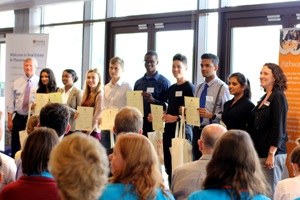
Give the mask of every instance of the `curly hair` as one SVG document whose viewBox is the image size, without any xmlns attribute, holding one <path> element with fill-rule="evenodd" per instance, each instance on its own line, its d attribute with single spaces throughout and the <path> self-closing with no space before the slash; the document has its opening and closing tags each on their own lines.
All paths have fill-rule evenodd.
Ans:
<svg viewBox="0 0 300 200">
<path fill-rule="evenodd" d="M 163 178 L 159 168 L 159 163 L 157 154 L 151 142 L 145 136 L 134 133 L 128 133 L 124 134 L 120 133 L 117 138 L 116 146 L 118 145 L 120 152 L 125 164 L 123 169 L 115 171 L 113 175 L 110 180 L 111 183 L 132 183 L 134 186 L 131 192 L 135 192 L 139 199 L 143 200 L 150 199 L 155 199 L 156 192 L 157 188 L 161 188 L 163 192 L 164 190 Z M 166 192 L 163 194 L 167 196 Z"/>
<path fill-rule="evenodd" d="M 283 71 L 279 65 L 272 63 L 265 63 L 264 66 L 266 66 L 270 69 L 271 69 L 274 79 L 275 77 L 274 87 L 278 88 L 279 90 L 283 92 L 283 91 L 287 90 L 287 79 Z"/>
</svg>

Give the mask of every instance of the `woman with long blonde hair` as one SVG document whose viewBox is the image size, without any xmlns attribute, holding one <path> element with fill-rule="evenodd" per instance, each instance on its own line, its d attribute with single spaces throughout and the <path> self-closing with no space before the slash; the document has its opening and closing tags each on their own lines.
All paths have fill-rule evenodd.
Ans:
<svg viewBox="0 0 300 200">
<path fill-rule="evenodd" d="M 99 200 L 126 199 L 138 199 L 142 200 L 151 199 L 174 199 L 174 197 L 165 190 L 163 178 L 159 166 L 157 154 L 151 142 L 145 136 L 134 133 L 122 133 L 118 135 L 116 144 L 114 148 L 114 152 L 108 157 L 111 161 L 111 171 L 113 175 L 110 180 L 110 184 L 108 184 L 104 192 Z"/>
<path fill-rule="evenodd" d="M 86 76 L 85 89 L 84 89 L 82 101 L 81 106 L 93 107 L 94 109 L 93 118 L 92 131 L 86 133 L 98 139 L 99 140 L 101 139 L 100 135 L 100 131 L 98 128 L 98 119 L 100 116 L 102 109 L 102 98 L 103 100 L 102 89 L 101 76 L 97 69 L 92 69 L 87 72 Z"/>
</svg>

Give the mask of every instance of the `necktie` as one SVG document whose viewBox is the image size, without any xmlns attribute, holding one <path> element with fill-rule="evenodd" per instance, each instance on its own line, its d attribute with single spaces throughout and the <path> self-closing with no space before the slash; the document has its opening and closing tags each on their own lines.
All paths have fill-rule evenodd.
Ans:
<svg viewBox="0 0 300 200">
<path fill-rule="evenodd" d="M 208 84 L 205 84 L 205 86 L 201 94 L 200 99 L 200 108 L 205 108 L 206 99 L 207 93 L 207 88 L 209 87 Z M 203 121 L 203 117 L 200 117 L 200 122 L 202 122 Z"/>
<path fill-rule="evenodd" d="M 22 109 L 25 113 L 26 112 L 28 111 L 29 102 L 30 90 L 30 79 L 28 79 L 27 82 L 28 82 L 25 88 L 25 90 Z"/>
</svg>

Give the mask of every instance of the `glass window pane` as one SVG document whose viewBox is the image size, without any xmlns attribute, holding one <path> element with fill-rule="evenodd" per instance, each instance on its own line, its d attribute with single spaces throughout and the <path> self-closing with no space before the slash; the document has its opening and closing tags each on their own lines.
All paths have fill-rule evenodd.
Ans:
<svg viewBox="0 0 300 200">
<path fill-rule="evenodd" d="M 116 17 L 145 14 L 163 13 L 168 12 L 182 11 L 191 10 L 196 10 L 197 8 L 197 0 L 184 0 L 186 1 L 178 0 L 116 0 Z"/>
<path fill-rule="evenodd" d="M 105 18 L 106 10 L 106 0 L 93 0 L 93 17 L 91 18 L 96 19 L 103 19 Z"/>
<path fill-rule="evenodd" d="M 273 42 L 280 38 L 280 29 L 283 27 L 280 25 L 272 25 L 270 26 L 257 26 L 253 27 L 233 28 L 232 33 L 232 44 L 231 73 L 236 72 L 240 72 L 244 74 L 249 80 L 251 85 L 252 98 L 252 102 L 256 105 L 257 102 L 264 93 L 263 89 L 260 87 L 260 83 L 259 78 L 260 72 L 263 65 L 268 62 L 278 63 L 279 59 L 279 47 L 278 42 Z M 268 37 L 262 37 L 263 32 L 263 35 Z"/>
<path fill-rule="evenodd" d="M 74 2 L 68 3 L 63 3 L 51 5 L 48 5 L 44 7 L 44 24 L 57 23 L 68 22 L 75 21 L 79 21 L 83 20 L 83 11 L 84 1 L 78 1 Z"/>
<path fill-rule="evenodd" d="M 46 67 L 51 68 L 55 75 L 58 87 L 63 87 L 61 79 L 62 73 L 64 69 L 70 68 L 75 70 L 79 78 L 77 82 L 75 83 L 76 87 L 81 88 L 81 84 L 82 80 L 81 81 L 82 65 L 81 67 L 82 59 L 82 25 L 75 24 L 77 25 L 57 26 L 44 28 L 44 33 L 49 33 L 49 42 L 47 62 L 47 66 L 40 66 L 41 68 Z"/>
<path fill-rule="evenodd" d="M 116 43 L 115 50 L 115 56 L 117 56 L 121 57 L 124 61 L 124 71 L 123 76 L 127 82 L 131 84 L 132 88 L 134 85 L 135 81 L 142 77 L 145 73 L 146 72 L 143 61 L 144 61 L 144 55 L 146 54 L 147 50 L 147 40 L 148 34 L 146 33 L 130 33 L 128 34 L 117 34 L 115 39 Z"/>
<path fill-rule="evenodd" d="M 92 40 L 91 44 L 92 48 L 91 53 L 92 59 L 91 64 L 92 62 L 92 68 L 96 68 L 99 70 L 103 81 L 104 71 L 104 54 L 105 56 L 104 50 L 105 44 L 104 46 L 105 40 L 105 23 L 103 22 L 99 23 L 94 23 L 93 25 Z"/>
<path fill-rule="evenodd" d="M 0 19 L 3 19 L 1 20 L 0 21 L 0 28 L 7 28 L 14 27 L 14 23 L 15 17 L 13 9 L 12 11 L 8 11 L 0 12 Z M 6 20 L 3 20 L 4 19 Z"/>
<path fill-rule="evenodd" d="M 173 63 L 172 59 L 175 54 L 180 53 L 186 56 L 188 60 L 188 70 L 186 74 L 186 79 L 192 82 L 193 59 L 194 36 L 194 30 L 178 30 L 176 31 L 161 31 L 156 33 L 156 50 L 158 54 L 159 65 L 157 66 L 157 70 L 169 80 L 172 84 L 177 82 L 172 73 L 172 63 Z M 185 39 L 179 39 L 183 37 Z"/>
<path fill-rule="evenodd" d="M 232 6 L 249 5 L 260 4 L 271 3 L 286 2 L 297 1 L 299 0 L 242 0 L 244 1 L 238 0 L 228 0 L 227 2 L 227 6 Z"/>
<path fill-rule="evenodd" d="M 205 29 L 207 30 L 206 35 L 207 33 L 206 40 L 207 41 L 206 48 L 206 52 L 209 52 L 214 54 L 217 55 L 218 37 L 218 13 L 209 13 L 207 19 L 207 27 L 203 29 Z"/>
</svg>

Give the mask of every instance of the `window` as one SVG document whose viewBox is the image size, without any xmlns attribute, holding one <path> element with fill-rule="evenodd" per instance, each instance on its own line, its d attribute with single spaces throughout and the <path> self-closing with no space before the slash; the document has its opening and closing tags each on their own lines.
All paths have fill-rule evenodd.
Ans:
<svg viewBox="0 0 300 200">
<path fill-rule="evenodd" d="M 7 28 L 14 27 L 14 22 L 15 18 L 14 11 L 3 11 L 5 12 L 0 12 L 0 19 L 3 19 L 1 20 L 0 21 L 0 28 Z M 3 20 L 4 19 L 6 20 Z"/>
</svg>

